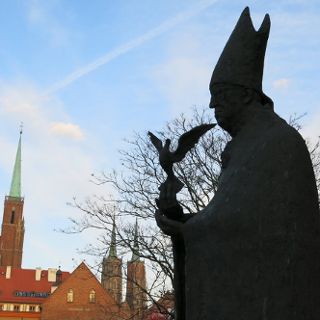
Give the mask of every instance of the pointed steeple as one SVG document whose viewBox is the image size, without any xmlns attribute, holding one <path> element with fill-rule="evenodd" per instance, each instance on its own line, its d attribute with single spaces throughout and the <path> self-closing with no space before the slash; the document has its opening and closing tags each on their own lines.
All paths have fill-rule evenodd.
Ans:
<svg viewBox="0 0 320 320">
<path fill-rule="evenodd" d="M 102 265 L 101 283 L 104 288 L 108 291 L 118 304 L 120 304 L 122 300 L 122 260 L 117 256 L 116 243 L 116 225 L 115 218 L 113 215 L 113 224 L 111 237 L 111 241 L 109 249 L 109 254 L 103 258 Z"/>
<path fill-rule="evenodd" d="M 115 219 L 113 219 L 113 225 L 111 239 L 110 247 L 109 252 L 109 257 L 117 257 L 116 242 L 116 228 Z"/>
<path fill-rule="evenodd" d="M 134 235 L 134 243 L 132 252 L 132 256 L 131 261 L 135 262 L 140 260 L 139 248 L 138 237 L 138 224 L 137 219 L 136 219 Z"/>
<path fill-rule="evenodd" d="M 21 198 L 21 141 L 22 131 L 22 127 L 20 127 L 20 134 L 17 151 L 16 156 L 13 173 L 12 178 L 10 191 L 9 196 L 12 197 Z"/>
</svg>

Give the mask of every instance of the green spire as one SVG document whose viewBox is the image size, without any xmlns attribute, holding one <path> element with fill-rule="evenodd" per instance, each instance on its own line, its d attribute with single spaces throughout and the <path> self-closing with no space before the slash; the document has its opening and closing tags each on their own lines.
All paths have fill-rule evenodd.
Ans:
<svg viewBox="0 0 320 320">
<path fill-rule="evenodd" d="M 131 261 L 139 261 L 140 259 L 139 247 L 138 238 L 138 224 L 137 219 L 136 219 L 134 235 L 134 243 L 132 252 L 132 256 Z"/>
<path fill-rule="evenodd" d="M 22 127 L 20 130 L 20 134 L 18 146 L 16 156 L 13 173 L 12 178 L 10 191 L 9 196 L 11 197 L 15 197 L 20 198 L 21 196 L 21 145 Z"/>
<path fill-rule="evenodd" d="M 109 252 L 109 257 L 117 257 L 116 244 L 116 230 L 115 219 L 113 219 L 113 225 L 111 238 L 111 242 Z"/>
</svg>

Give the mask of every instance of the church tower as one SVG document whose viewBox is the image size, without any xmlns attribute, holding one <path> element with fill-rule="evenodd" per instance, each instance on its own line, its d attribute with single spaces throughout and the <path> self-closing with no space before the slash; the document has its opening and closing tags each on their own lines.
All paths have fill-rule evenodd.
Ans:
<svg viewBox="0 0 320 320">
<path fill-rule="evenodd" d="M 112 231 L 111 240 L 108 257 L 103 257 L 102 268 L 101 283 L 104 288 L 108 291 L 118 304 L 120 304 L 122 300 L 122 260 L 117 257 L 116 242 L 116 228 L 115 221 L 114 219 Z"/>
<path fill-rule="evenodd" d="M 126 300 L 131 310 L 133 316 L 132 319 L 137 320 L 143 319 L 144 312 L 146 309 L 146 278 L 144 261 L 141 261 L 140 258 L 138 238 L 138 225 L 136 220 L 135 229 L 134 240 L 134 244 L 132 252 L 132 256 L 131 260 L 127 264 L 127 281 Z"/>
<path fill-rule="evenodd" d="M 0 266 L 9 266 L 21 268 L 24 236 L 24 224 L 23 211 L 24 199 L 21 195 L 21 139 L 22 131 L 21 129 L 14 167 L 9 195 L 5 197 L 4 208 L 0 241 Z"/>
</svg>

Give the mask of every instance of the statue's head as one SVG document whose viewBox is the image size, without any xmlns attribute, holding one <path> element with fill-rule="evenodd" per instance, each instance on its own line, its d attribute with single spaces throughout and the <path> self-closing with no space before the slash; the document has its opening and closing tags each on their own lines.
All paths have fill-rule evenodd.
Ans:
<svg viewBox="0 0 320 320">
<path fill-rule="evenodd" d="M 219 125 L 225 130 L 232 134 L 232 129 L 236 127 L 240 119 L 246 111 L 252 106 L 261 106 L 265 104 L 265 96 L 258 92 L 253 89 L 231 84 L 218 84 L 210 88 L 211 98 L 209 107 L 214 109 L 215 113 L 215 117 Z"/>
<path fill-rule="evenodd" d="M 225 120 L 230 118 L 231 113 L 235 115 L 243 107 L 255 100 L 259 101 L 263 105 L 267 105 L 273 109 L 273 104 L 271 99 L 263 93 L 262 86 L 264 59 L 270 28 L 270 20 L 269 15 L 266 15 L 258 31 L 255 30 L 250 16 L 249 8 L 245 8 L 240 17 L 214 69 L 210 83 L 210 91 L 212 96 L 210 106 L 214 108 L 218 123 L 224 128 L 225 124 Z"/>
</svg>

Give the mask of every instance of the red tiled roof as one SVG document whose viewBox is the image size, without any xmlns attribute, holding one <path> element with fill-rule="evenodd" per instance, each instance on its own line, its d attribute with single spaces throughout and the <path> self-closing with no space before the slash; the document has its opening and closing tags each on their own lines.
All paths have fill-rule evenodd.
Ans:
<svg viewBox="0 0 320 320">
<path fill-rule="evenodd" d="M 48 270 L 41 270 L 41 276 L 38 282 L 35 277 L 36 270 L 32 269 L 11 268 L 11 275 L 10 279 L 6 279 L 6 267 L 0 267 L 0 302 L 35 303 L 40 303 L 44 302 L 47 295 L 51 293 L 51 288 L 54 283 L 48 281 Z M 69 272 L 62 271 L 62 282 L 71 274 Z"/>
<path fill-rule="evenodd" d="M 147 320 L 164 320 L 169 319 L 169 315 L 168 312 L 172 310 L 174 307 L 174 296 L 173 292 L 168 291 L 155 303 L 151 305 L 149 309 L 146 312 L 144 319 Z"/>
</svg>

